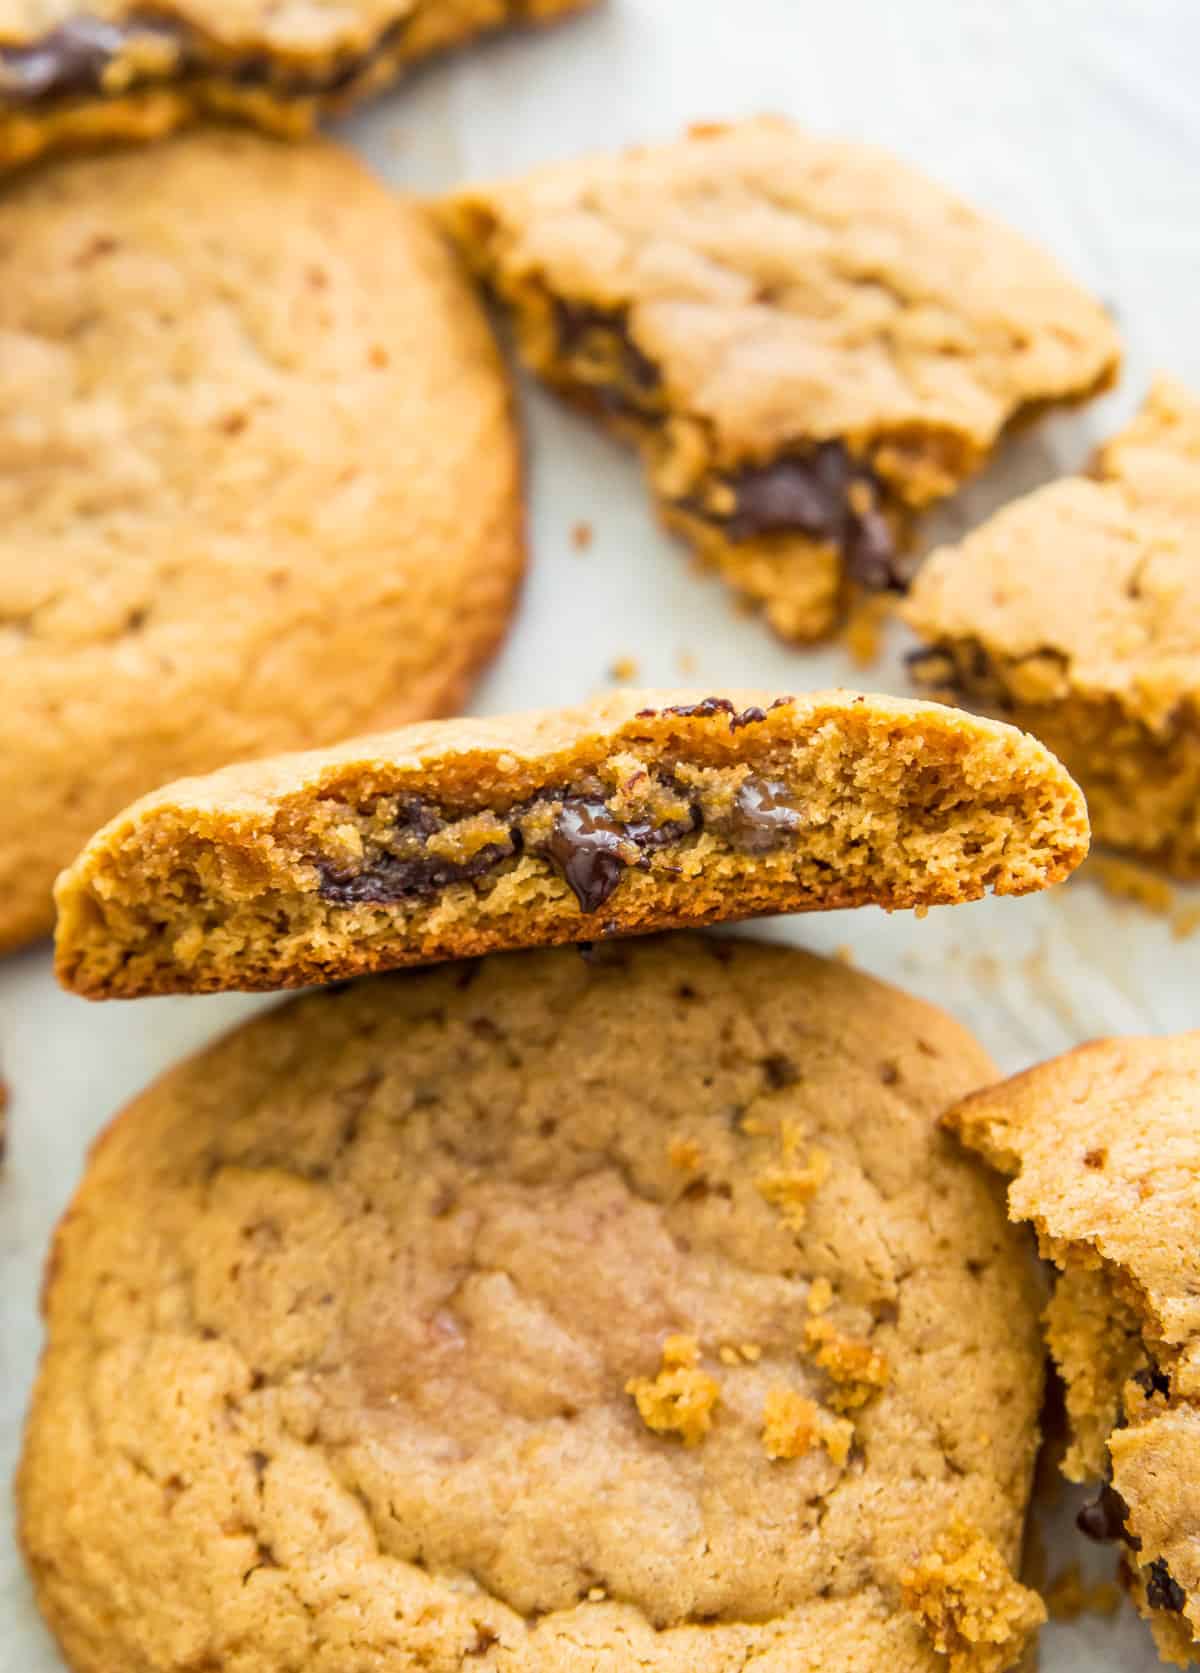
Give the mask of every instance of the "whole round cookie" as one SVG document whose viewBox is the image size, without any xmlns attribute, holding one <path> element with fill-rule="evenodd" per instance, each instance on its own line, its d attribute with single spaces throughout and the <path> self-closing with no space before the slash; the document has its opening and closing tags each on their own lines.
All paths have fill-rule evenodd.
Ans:
<svg viewBox="0 0 1200 1673">
<path fill-rule="evenodd" d="M 503 956 L 329 990 L 274 1011 L 167 1076 L 132 1106 L 101 1142 L 57 1238 L 46 1286 L 47 1341 L 18 1482 L 23 1538 L 43 1610 L 75 1669 L 384 1670 L 522 1673 L 797 1673 L 809 1670 L 993 1673 L 1018 1661 L 1042 1608 L 1014 1579 L 1042 1385 L 1037 1286 L 991 1179 L 937 1128 L 938 1111 L 995 1072 L 976 1044 L 941 1013 L 850 970 L 789 949 L 681 936 L 606 947 L 589 959 L 565 950 Z"/>
<path fill-rule="evenodd" d="M 293 149 L 253 135 L 201 131 L 153 150 L 71 162 L 24 175 L 0 201 L 0 949 L 49 928 L 53 876 L 94 830 L 134 796 L 179 774 L 451 711 L 504 630 L 523 560 L 518 451 L 505 376 L 477 303 L 422 209 L 389 193 L 343 151 L 317 142 Z"/>
</svg>

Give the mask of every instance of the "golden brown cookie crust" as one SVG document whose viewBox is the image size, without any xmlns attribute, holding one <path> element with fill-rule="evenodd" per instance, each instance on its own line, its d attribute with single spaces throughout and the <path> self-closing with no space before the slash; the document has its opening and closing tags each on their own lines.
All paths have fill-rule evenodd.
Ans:
<svg viewBox="0 0 1200 1673">
<path fill-rule="evenodd" d="M 995 1072 L 972 1039 L 938 1011 L 839 965 L 783 948 L 675 937 L 608 947 L 588 962 L 568 950 L 513 956 L 368 982 L 284 1006 L 167 1075 L 107 1132 L 57 1238 L 46 1290 L 47 1341 L 20 1474 L 21 1529 L 42 1607 L 76 1673 L 151 1666 L 163 1673 L 251 1658 L 258 1672 L 411 1663 L 441 1673 L 477 1666 L 504 1673 L 741 1673 L 745 1670 L 947 1673 L 937 1638 L 953 1628 L 959 1673 L 1014 1665 L 1038 1611 L 1014 1581 L 1042 1382 L 1035 1276 L 991 1181 L 937 1130 L 936 1111 Z M 829 1323 L 884 1355 L 892 1374 L 848 1419 L 831 1414 L 837 1385 L 803 1341 L 814 1292 Z M 635 1394 L 670 1361 L 719 1387 L 696 1443 L 645 1422 Z M 797 1228 L 755 1186 L 795 1127 L 830 1156 L 830 1172 Z M 768 1396 L 782 1388 L 853 1431 L 840 1460 L 824 1446 L 774 1457 L 763 1442 Z M 930 1603 L 929 1560 L 961 1526 L 988 1594 L 961 1566 Z"/>
<path fill-rule="evenodd" d="M 0 888 L 0 949 L 49 930 L 53 877 L 97 827 L 144 790 L 184 773 L 455 710 L 506 627 L 524 558 L 519 459 L 507 382 L 476 300 L 422 209 L 386 191 L 340 148 L 314 142 L 294 149 L 238 132 L 206 131 L 148 151 L 72 161 L 21 176 L 0 200 Z"/>
<path fill-rule="evenodd" d="M 1066 762 L 1084 787 L 1098 838 L 1164 866 L 1182 878 L 1200 877 L 1200 402 L 1174 382 L 1160 380 L 1132 424 L 1097 454 L 1093 475 L 1051 484 L 1003 510 L 958 545 L 935 553 L 920 572 L 903 613 L 931 650 L 913 663 L 917 679 L 926 688 L 978 703 L 1037 733 Z"/>
<path fill-rule="evenodd" d="M 1200 1561 L 1196 1553 L 1196 1483 L 1200 1475 L 1200 1032 L 1171 1037 L 1098 1041 L 966 1100 L 946 1116 L 950 1129 L 1009 1177 L 1009 1216 L 1035 1226 L 1043 1253 L 1061 1269 L 1047 1319 L 1049 1344 L 1066 1382 L 1073 1440 L 1064 1467 L 1072 1478 L 1106 1483 L 1079 1525 L 1094 1538 L 1123 1539 L 1136 1603 L 1151 1622 L 1163 1658 L 1187 1666 L 1200 1657 Z"/>
<path fill-rule="evenodd" d="M 245 121 L 279 137 L 301 138 L 311 133 L 320 117 L 346 110 L 432 54 L 502 27 L 542 24 L 591 4 L 591 0 L 324 0 L 314 6 L 295 0 L 166 0 L 149 12 L 135 0 L 101 0 L 81 11 L 76 0 L 18 0 L 7 7 L 0 47 L 0 168 L 25 163 L 47 152 L 84 148 L 111 141 L 156 139 L 203 117 Z"/>
<path fill-rule="evenodd" d="M 411 963 L 775 913 L 851 906 L 920 907 L 1037 890 L 1064 878 L 1087 852 L 1087 815 L 1075 786 L 1043 748 L 1015 731 L 938 706 L 835 691 L 781 699 L 767 693 L 618 692 L 577 709 L 436 723 L 183 782 L 145 798 L 99 833 L 59 881 L 58 973 L 65 984 L 96 999 L 158 992 L 294 986 Z"/>
<path fill-rule="evenodd" d="M 442 216 L 484 284 L 513 316 L 520 352 L 535 371 L 640 446 L 659 509 L 786 638 L 809 639 L 829 631 L 851 581 L 878 587 L 900 579 L 894 556 L 914 512 L 953 490 L 984 461 L 1007 425 L 1049 402 L 1083 400 L 1112 381 L 1120 356 L 1109 317 L 1043 253 L 898 161 L 870 148 L 818 138 L 779 118 L 700 126 L 677 142 L 543 167 L 519 179 L 465 188 L 444 201 Z"/>
</svg>

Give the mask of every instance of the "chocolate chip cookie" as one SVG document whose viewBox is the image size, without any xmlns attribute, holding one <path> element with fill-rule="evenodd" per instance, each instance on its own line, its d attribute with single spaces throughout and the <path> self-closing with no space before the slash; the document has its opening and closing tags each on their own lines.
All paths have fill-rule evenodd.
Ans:
<svg viewBox="0 0 1200 1673">
<path fill-rule="evenodd" d="M 1200 1660 L 1200 1551 L 1197 1546 L 1196 1486 L 1200 1468 L 1200 1032 L 1168 1038 L 1095 1042 L 959 1104 L 946 1119 L 955 1132 L 1010 1178 L 1009 1217 L 1033 1223 L 1044 1255 L 1060 1269 L 1055 1294 L 1045 1316 L 1049 1344 L 1066 1385 L 1072 1442 L 1063 1467 L 1070 1480 L 1101 1483 L 1098 1498 L 1080 1514 L 1079 1525 L 1091 1538 L 1121 1540 L 1135 1601 L 1150 1621 L 1162 1658 L 1183 1667 Z"/>
<path fill-rule="evenodd" d="M 622 691 L 574 710 L 434 723 L 186 781 L 151 794 L 101 830 L 59 882 L 58 971 L 63 983 L 93 998 L 300 985 L 415 962 L 775 913 L 864 905 L 919 907 L 1037 890 L 1061 879 L 1083 859 L 1089 837 L 1080 792 L 1045 748 L 1016 731 L 941 707 L 841 692 L 784 697 Z"/>
<path fill-rule="evenodd" d="M 640 448 L 660 513 L 788 638 L 807 641 L 830 629 L 850 587 L 891 588 L 905 579 L 897 554 L 917 510 L 949 493 L 981 465 L 1008 424 L 1049 402 L 1082 400 L 1110 383 L 1119 362 L 1119 344 L 1107 315 L 1041 252 L 891 157 L 864 147 L 816 138 L 779 119 L 693 129 L 682 141 L 538 169 L 523 179 L 461 190 L 443 205 L 444 220 L 484 284 L 512 316 L 521 354 L 538 374 Z"/>
<path fill-rule="evenodd" d="M 11 182 L 0 203 L 0 950 L 50 929 L 52 880 L 98 826 L 139 794 L 180 774 L 455 710 L 505 628 L 523 561 L 518 449 L 507 381 L 476 298 L 422 209 L 385 191 L 344 151 L 314 142 L 293 149 L 247 133 L 202 131 L 145 151 L 65 162 Z"/>
<path fill-rule="evenodd" d="M 42 1607 L 76 1673 L 128 1668 L 424 1668 L 430 1673 L 744 1673 L 744 1669 L 991 1673 L 1013 1666 L 1043 1611 L 1015 1577 L 1043 1374 L 1034 1276 L 993 1180 L 937 1128 L 938 1111 L 995 1072 L 978 1045 L 940 1012 L 848 969 L 789 949 L 680 936 L 604 947 L 589 961 L 570 950 L 529 953 L 378 979 L 304 998 L 260 1019 L 157 1083 L 102 1138 L 54 1246 L 45 1293 L 47 1340 L 20 1472 L 21 1530 Z"/>
<path fill-rule="evenodd" d="M 1200 878 L 1200 402 L 1174 383 L 1158 383 L 1135 422 L 1099 453 L 1092 477 L 1057 482 L 1006 508 L 957 546 L 934 554 L 921 571 L 905 611 L 928 648 L 911 660 L 917 682 L 933 691 L 988 708 L 1033 731 L 1064 759 L 1085 790 L 1097 838 L 1160 865 L 1181 878 Z"/>
<path fill-rule="evenodd" d="M 339 0 L 339 4 L 307 5 L 301 0 L 246 0 L 235 6 L 220 0 L 160 0 L 151 8 L 132 0 L 106 0 L 81 8 L 79 0 L 9 0 L 0 29 L 0 166 L 22 163 L 51 149 L 87 146 L 115 139 L 154 139 L 204 115 L 239 119 L 291 138 L 306 135 L 322 115 L 343 111 L 430 54 L 504 25 L 539 23 L 588 5 L 592 0 Z"/>
</svg>

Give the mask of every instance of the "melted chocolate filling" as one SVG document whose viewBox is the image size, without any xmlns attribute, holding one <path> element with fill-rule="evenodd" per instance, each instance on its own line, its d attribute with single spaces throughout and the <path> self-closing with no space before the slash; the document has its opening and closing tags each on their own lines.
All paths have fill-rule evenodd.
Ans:
<svg viewBox="0 0 1200 1673">
<path fill-rule="evenodd" d="M 647 868 L 653 853 L 702 829 L 704 821 L 700 803 L 692 801 L 688 817 L 655 825 L 643 820 L 625 821 L 614 815 L 599 796 L 566 795 L 549 835 L 536 850 L 570 887 L 583 913 L 592 914 L 605 905 L 630 867 Z M 450 884 L 482 878 L 527 850 L 521 822 L 536 804 L 532 801 L 512 810 L 506 838 L 486 845 L 464 862 L 425 853 L 406 857 L 384 854 L 356 873 L 347 873 L 320 861 L 320 896 L 335 905 L 384 904 L 430 899 Z M 787 788 L 772 780 L 749 778 L 738 789 L 731 812 L 722 818 L 722 831 L 736 848 L 758 855 L 777 847 L 803 825 L 803 815 L 787 802 Z M 424 838 L 443 828 L 441 819 L 429 805 L 411 801 L 402 808 L 397 829 Z M 710 700 L 742 724 L 749 724 L 724 700 Z M 762 710 L 747 710 L 745 715 L 763 719 Z"/>
<path fill-rule="evenodd" d="M 320 74 L 281 73 L 267 54 L 229 58 L 207 51 L 201 38 L 184 23 L 150 15 L 117 23 L 85 15 L 72 19 L 25 45 L 0 46 L 0 98 L 11 105 L 32 106 L 57 98 L 103 94 L 106 71 L 134 42 L 151 37 L 176 48 L 173 66 L 156 72 L 135 72 L 134 82 L 192 77 L 212 73 L 244 86 L 269 87 L 283 95 L 301 97 L 334 93 L 351 84 L 398 35 L 403 25 L 390 26 L 370 51 L 351 57 L 333 69 Z"/>
<path fill-rule="evenodd" d="M 905 590 L 907 582 L 899 567 L 894 535 L 886 519 L 877 509 L 857 510 L 853 502 L 869 496 L 873 507 L 882 497 L 882 482 L 869 466 L 853 457 L 843 443 L 829 440 L 761 467 L 748 468 L 731 480 L 735 508 L 727 518 L 719 519 L 700 501 L 681 500 L 680 507 L 711 522 L 722 522 L 728 538 L 736 545 L 764 534 L 794 531 L 839 545 L 848 577 L 868 590 Z M 553 306 L 559 353 L 565 360 L 586 350 L 590 338 L 599 337 L 615 352 L 619 373 L 617 383 L 588 385 L 590 398 L 606 411 L 656 418 L 649 396 L 658 390 L 661 380 L 658 368 L 631 339 L 625 311 L 554 298 Z"/>
<path fill-rule="evenodd" d="M 814 539 L 838 544 L 848 578 L 871 590 L 903 590 L 906 583 L 898 568 L 895 542 L 888 521 L 876 510 L 857 511 L 854 505 L 856 484 L 868 489 L 873 503 L 880 499 L 881 483 L 869 466 L 854 458 L 840 441 L 821 442 L 808 452 L 778 459 L 766 466 L 745 470 L 732 481 L 736 507 L 724 526 L 734 544 L 776 532 L 797 531 Z"/>
</svg>

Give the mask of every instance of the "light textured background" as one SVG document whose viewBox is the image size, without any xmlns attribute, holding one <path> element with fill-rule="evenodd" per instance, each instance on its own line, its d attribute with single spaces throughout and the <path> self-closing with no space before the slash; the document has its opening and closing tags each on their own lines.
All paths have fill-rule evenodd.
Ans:
<svg viewBox="0 0 1200 1673">
<path fill-rule="evenodd" d="M 1085 414 L 1050 422 L 1023 440 L 937 524 L 943 534 L 977 521 L 999 500 L 1082 462 L 1091 444 L 1131 411 L 1154 368 L 1168 368 L 1200 388 L 1200 3 L 1189 0 L 756 0 L 609 0 L 607 9 L 537 39 L 507 40 L 427 70 L 348 128 L 380 173 L 423 190 L 623 141 L 669 136 L 691 120 L 777 110 L 824 130 L 885 144 L 1042 241 L 1114 307 L 1126 336 L 1129 363 L 1121 390 Z M 788 690 L 851 682 L 904 691 L 898 651 L 864 677 L 839 653 L 790 653 L 730 609 L 717 583 L 697 575 L 652 524 L 632 460 L 542 396 L 528 394 L 534 565 L 517 627 L 501 661 L 476 698 L 482 711 L 571 701 L 604 685 L 614 658 L 635 656 L 645 683 L 680 684 L 680 653 L 696 657 L 695 684 L 756 683 Z M 1100 1032 L 1173 1030 L 1200 1024 L 1200 936 L 1174 943 L 1164 922 L 1107 899 L 1085 876 L 1045 898 L 938 911 L 922 922 L 870 912 L 770 925 L 764 932 L 825 949 L 849 945 L 860 965 L 944 1004 L 978 1032 L 1006 1069 L 1016 1069 Z M 10 1161 L 0 1183 L 0 1478 L 10 1476 L 38 1344 L 35 1287 L 49 1232 L 79 1173 L 85 1146 L 104 1122 L 152 1076 L 256 1007 L 249 999 L 168 1000 L 94 1008 L 56 992 L 43 948 L 0 965 L 0 1062 L 12 1089 Z M 1046 1633 L 1042 1666 L 1049 1673 L 1157 1667 L 1138 1622 L 1090 1619 Z M 0 1510 L 0 1668 L 5 1673 L 51 1673 L 61 1665 L 35 1617 L 4 1512 Z M 1052 1543 L 1052 1571 L 1080 1550 L 1064 1511 Z M 575 521 L 589 520 L 596 536 L 586 555 L 570 546 Z"/>
</svg>

